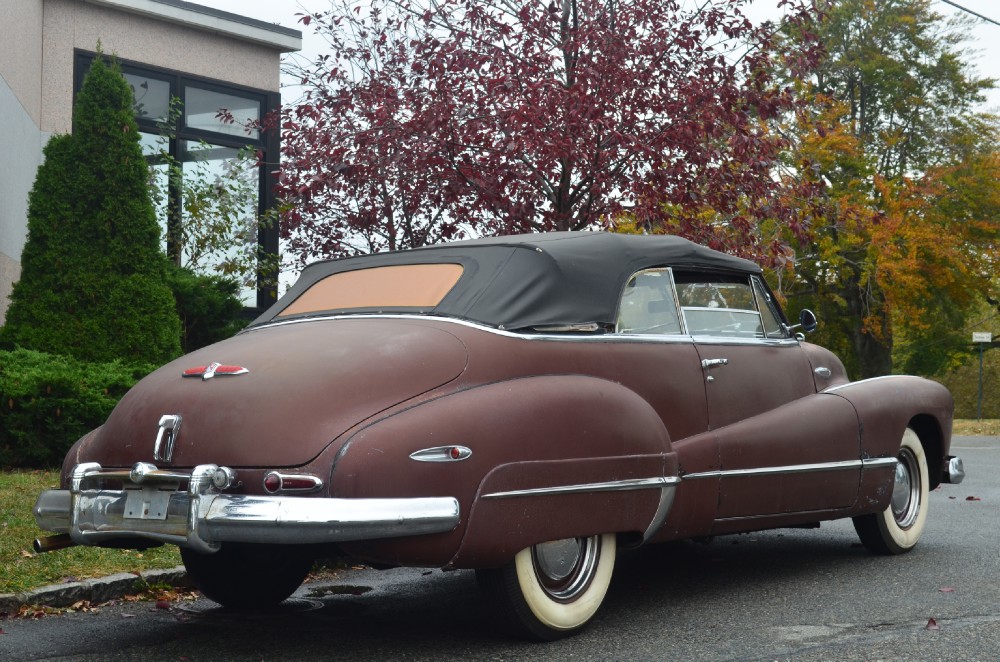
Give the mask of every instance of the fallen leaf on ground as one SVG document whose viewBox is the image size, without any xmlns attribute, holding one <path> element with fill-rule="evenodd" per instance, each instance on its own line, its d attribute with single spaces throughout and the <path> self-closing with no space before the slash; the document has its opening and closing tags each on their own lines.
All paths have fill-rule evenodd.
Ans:
<svg viewBox="0 0 1000 662">
<path fill-rule="evenodd" d="M 941 587 L 943 588 L 939 588 L 939 592 L 946 593 L 951 593 L 956 591 L 953 587 Z"/>
<path fill-rule="evenodd" d="M 940 628 L 937 622 L 934 618 L 930 618 L 925 628 L 925 629 L 930 630 L 939 630 Z"/>
<path fill-rule="evenodd" d="M 966 496 L 966 501 L 981 501 L 981 498 L 973 496 L 968 496 L 967 498 Z"/>
</svg>

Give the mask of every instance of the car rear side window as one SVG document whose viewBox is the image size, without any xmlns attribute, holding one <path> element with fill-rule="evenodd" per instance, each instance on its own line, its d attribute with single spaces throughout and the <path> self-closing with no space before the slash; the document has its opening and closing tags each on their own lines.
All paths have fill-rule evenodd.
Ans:
<svg viewBox="0 0 1000 662">
<path fill-rule="evenodd" d="M 336 273 L 316 282 L 275 317 L 281 317 L 329 311 L 402 309 L 428 309 L 437 306 L 456 284 L 464 271 L 461 264 L 440 263 L 386 266 Z"/>
<path fill-rule="evenodd" d="M 681 334 L 681 327 L 670 269 L 664 268 L 643 270 L 633 275 L 624 288 L 619 307 L 616 332 L 626 334 Z"/>
</svg>

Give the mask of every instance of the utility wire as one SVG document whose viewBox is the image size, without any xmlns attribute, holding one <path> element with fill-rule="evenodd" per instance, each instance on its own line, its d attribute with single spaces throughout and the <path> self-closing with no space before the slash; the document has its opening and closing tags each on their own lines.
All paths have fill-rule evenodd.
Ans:
<svg viewBox="0 0 1000 662">
<path fill-rule="evenodd" d="M 1000 26 L 1000 22 L 973 11 L 950 0 L 940 0 L 942 2 L 979 18 L 993 24 Z"/>
</svg>

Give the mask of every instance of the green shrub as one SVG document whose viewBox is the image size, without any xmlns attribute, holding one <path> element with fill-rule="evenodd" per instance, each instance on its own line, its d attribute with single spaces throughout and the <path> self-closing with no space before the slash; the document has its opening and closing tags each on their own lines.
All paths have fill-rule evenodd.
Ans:
<svg viewBox="0 0 1000 662">
<path fill-rule="evenodd" d="M 0 348 L 22 347 L 99 363 L 119 358 L 137 362 L 162 363 L 179 355 L 180 324 L 172 294 L 164 279 L 168 261 L 160 249 L 160 231 L 148 190 L 148 168 L 141 149 L 133 110 L 131 89 L 115 63 L 108 64 L 99 56 L 93 63 L 75 103 L 73 135 L 55 135 L 45 147 L 45 160 L 38 170 L 29 199 L 27 240 L 21 258 L 22 276 L 13 289 L 4 327 L 0 331 Z"/>
<path fill-rule="evenodd" d="M 70 446 L 87 432 L 103 423 L 119 400 L 136 382 L 155 367 L 151 365 L 129 365 L 122 362 L 88 363 L 66 357 L 21 349 L 13 351 L 0 351 L 0 467 L 58 467 Z"/>
<path fill-rule="evenodd" d="M 166 277 L 173 292 L 182 326 L 181 347 L 187 353 L 232 336 L 246 325 L 247 321 L 243 316 L 244 308 L 238 295 L 240 286 L 237 281 L 217 276 L 200 275 L 189 269 L 171 266 Z"/>
</svg>

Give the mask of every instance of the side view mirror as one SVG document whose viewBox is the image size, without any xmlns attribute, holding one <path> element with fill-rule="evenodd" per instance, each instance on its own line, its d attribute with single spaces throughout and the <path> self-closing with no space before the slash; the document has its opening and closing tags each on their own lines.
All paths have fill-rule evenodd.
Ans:
<svg viewBox="0 0 1000 662">
<path fill-rule="evenodd" d="M 803 332 L 808 333 L 815 331 L 818 325 L 818 321 L 816 316 L 810 309 L 803 309 L 799 315 L 799 322 L 798 324 L 787 327 L 788 331 L 792 331 L 801 328 Z"/>
<path fill-rule="evenodd" d="M 815 314 L 810 309 L 804 309 L 800 311 L 799 320 L 799 324 L 805 333 L 810 333 L 815 331 L 818 325 L 818 320 Z"/>
</svg>

